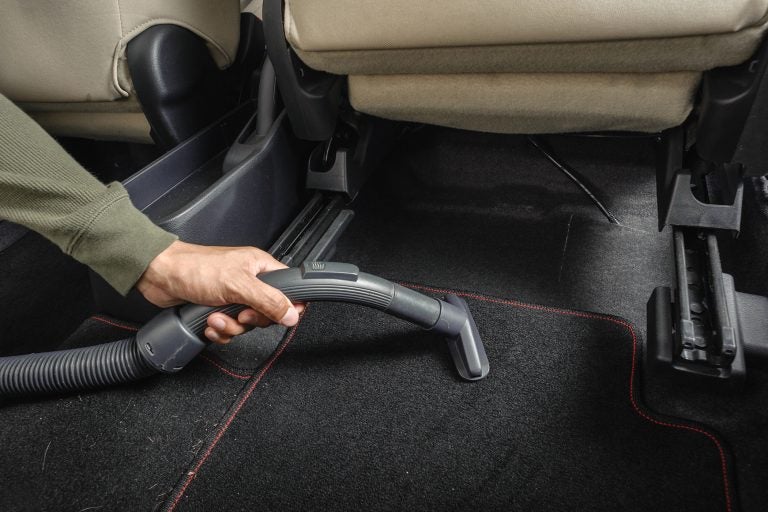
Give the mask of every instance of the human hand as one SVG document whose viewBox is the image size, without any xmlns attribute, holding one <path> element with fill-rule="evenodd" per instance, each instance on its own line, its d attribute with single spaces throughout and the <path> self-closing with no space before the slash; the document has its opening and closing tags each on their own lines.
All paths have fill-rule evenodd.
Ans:
<svg viewBox="0 0 768 512">
<path fill-rule="evenodd" d="M 218 343 L 228 343 L 232 338 L 256 326 L 265 327 L 273 323 L 277 323 L 290 327 L 297 324 L 303 305 L 293 305 L 281 292 L 259 280 L 256 275 L 266 272 L 287 268 L 269 254 L 253 247 L 222 247 L 197 245 L 176 241 L 152 261 L 136 285 L 137 289 L 150 302 L 160 307 L 168 307 L 187 302 L 209 306 L 219 306 L 229 304 L 242 304 L 248 306 L 236 319 L 222 313 L 211 314 L 207 319 L 208 327 L 204 334 L 212 341 Z"/>
</svg>

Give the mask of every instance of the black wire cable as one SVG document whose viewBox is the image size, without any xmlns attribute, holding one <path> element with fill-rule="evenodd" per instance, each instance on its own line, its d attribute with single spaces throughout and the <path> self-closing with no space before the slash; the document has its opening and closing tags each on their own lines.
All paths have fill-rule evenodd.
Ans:
<svg viewBox="0 0 768 512">
<path fill-rule="evenodd" d="M 608 220 L 610 223 L 621 226 L 622 225 L 617 218 L 596 196 L 584 183 L 582 177 L 566 163 L 562 162 L 547 143 L 535 136 L 527 136 L 529 143 L 542 153 L 550 162 L 562 172 L 582 190 Z"/>
</svg>

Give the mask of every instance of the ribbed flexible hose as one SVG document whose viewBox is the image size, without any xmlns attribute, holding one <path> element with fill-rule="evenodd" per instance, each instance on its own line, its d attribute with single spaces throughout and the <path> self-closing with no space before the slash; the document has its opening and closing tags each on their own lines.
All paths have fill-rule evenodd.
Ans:
<svg viewBox="0 0 768 512">
<path fill-rule="evenodd" d="M 57 393 L 99 388 L 133 381 L 156 373 L 140 353 L 134 338 L 130 338 L 96 346 L 50 352 L 0 358 L 0 396 L 18 396 Z"/>
</svg>

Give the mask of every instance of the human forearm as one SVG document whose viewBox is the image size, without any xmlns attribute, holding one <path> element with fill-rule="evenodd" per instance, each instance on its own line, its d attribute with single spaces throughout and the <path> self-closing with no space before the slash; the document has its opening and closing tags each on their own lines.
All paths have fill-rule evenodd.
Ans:
<svg viewBox="0 0 768 512">
<path fill-rule="evenodd" d="M 50 239 L 66 253 L 91 267 L 122 293 L 126 293 L 140 277 L 150 262 L 177 238 L 156 226 L 132 205 L 124 188 L 118 183 L 105 186 L 84 169 L 33 121 L 8 100 L 0 94 L 0 217 L 26 226 Z"/>
</svg>

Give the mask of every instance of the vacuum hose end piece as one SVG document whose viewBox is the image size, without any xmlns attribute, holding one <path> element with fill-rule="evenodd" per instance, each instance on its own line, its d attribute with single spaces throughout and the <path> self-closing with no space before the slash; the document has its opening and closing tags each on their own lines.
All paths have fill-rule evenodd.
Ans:
<svg viewBox="0 0 768 512">
<path fill-rule="evenodd" d="M 461 377 L 469 381 L 481 380 L 489 374 L 489 361 L 475 321 L 465 300 L 453 294 L 448 294 L 442 302 L 443 308 L 441 319 L 447 316 L 451 316 L 451 321 L 455 327 L 457 320 L 461 323 L 458 334 L 453 335 L 449 334 L 446 338 L 453 361 Z"/>
<path fill-rule="evenodd" d="M 451 355 L 459 375 L 466 380 L 473 381 L 485 378 L 489 372 L 489 363 L 481 337 L 466 301 L 456 295 L 450 294 L 441 299 L 430 297 L 412 289 L 394 283 L 394 292 L 393 299 L 386 311 L 400 318 L 405 319 L 444 336 L 448 344 Z"/>
</svg>

